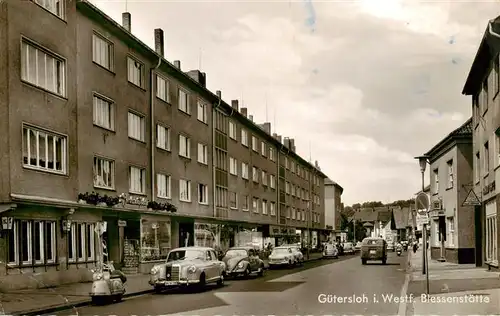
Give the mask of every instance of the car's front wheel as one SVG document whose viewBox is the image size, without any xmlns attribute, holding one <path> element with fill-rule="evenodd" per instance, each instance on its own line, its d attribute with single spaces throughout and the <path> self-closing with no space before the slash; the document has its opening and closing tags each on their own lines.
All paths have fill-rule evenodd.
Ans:
<svg viewBox="0 0 500 316">
<path fill-rule="evenodd" d="M 217 280 L 217 285 L 221 287 L 224 286 L 225 278 L 223 271 L 220 276 L 218 282 Z"/>
</svg>

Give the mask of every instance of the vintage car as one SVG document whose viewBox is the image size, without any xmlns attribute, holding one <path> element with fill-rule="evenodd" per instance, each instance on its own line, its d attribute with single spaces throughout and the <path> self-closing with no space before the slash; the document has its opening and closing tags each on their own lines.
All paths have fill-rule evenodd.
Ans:
<svg viewBox="0 0 500 316">
<path fill-rule="evenodd" d="M 156 292 L 160 292 L 167 288 L 182 286 L 195 286 L 202 288 L 209 283 L 216 283 L 220 286 L 224 286 L 225 274 L 226 268 L 224 262 L 218 260 L 214 249 L 207 247 L 184 247 L 174 249 L 169 252 L 166 262 L 154 266 L 151 270 L 149 284 L 153 286 Z"/>
<path fill-rule="evenodd" d="M 262 276 L 264 273 L 264 262 L 258 256 L 255 249 L 252 247 L 233 247 L 228 250 L 225 254 L 222 260 L 226 266 L 226 276 L 243 276 L 247 277 L 253 273 L 257 273 L 258 276 Z"/>
<path fill-rule="evenodd" d="M 291 244 L 289 245 L 282 245 L 279 247 L 290 247 L 292 250 L 298 264 L 303 264 L 304 262 L 304 256 L 301 250 L 301 249 L 300 245 L 295 244 Z"/>
<path fill-rule="evenodd" d="M 286 266 L 290 267 L 295 265 L 296 263 L 297 265 L 298 260 L 292 248 L 293 247 L 285 247 L 282 246 L 274 248 L 269 256 L 269 268 L 274 268 L 280 266 Z"/>
<path fill-rule="evenodd" d="M 364 266 L 368 260 L 381 260 L 382 264 L 386 264 L 387 260 L 387 242 L 382 238 L 375 237 L 371 237 L 363 239 L 361 249 L 361 261 Z"/>
<path fill-rule="evenodd" d="M 339 253 L 337 248 L 335 244 L 329 243 L 325 245 L 323 252 L 323 257 L 326 258 L 332 257 L 334 258 L 338 258 Z"/>
<path fill-rule="evenodd" d="M 354 246 L 352 242 L 344 242 L 343 245 L 344 254 L 350 254 L 354 253 Z"/>
</svg>

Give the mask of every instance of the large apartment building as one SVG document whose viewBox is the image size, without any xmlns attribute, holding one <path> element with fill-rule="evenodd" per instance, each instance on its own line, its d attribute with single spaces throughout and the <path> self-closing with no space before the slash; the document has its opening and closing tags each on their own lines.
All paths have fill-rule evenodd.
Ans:
<svg viewBox="0 0 500 316">
<path fill-rule="evenodd" d="M 476 227 L 481 233 L 476 237 L 476 249 L 481 249 L 481 252 L 476 252 L 476 263 L 482 264 L 498 270 L 499 259 L 498 246 L 500 237 L 498 230 L 498 220 L 499 188 L 496 188 L 496 180 L 500 175 L 498 167 L 500 163 L 500 100 L 499 96 L 500 88 L 500 61 L 499 57 L 500 49 L 500 16 L 489 22 L 487 26 L 464 86 L 462 94 L 471 96 L 473 120 L 473 157 L 474 161 L 473 168 L 474 172 L 473 183 L 474 192 L 481 204 L 475 207 Z"/>
<path fill-rule="evenodd" d="M 128 272 L 147 272 L 154 263 L 164 259 L 171 248 L 188 245 L 206 245 L 224 249 L 236 245 L 253 245 L 261 248 L 265 243 L 301 242 L 314 248 L 324 236 L 324 176 L 317 163 L 312 164 L 296 154 L 294 140 L 271 133 L 271 123 L 256 124 L 245 108 L 238 109 L 238 101 L 224 102 L 221 91 L 213 93 L 206 89 L 207 75 L 197 70 L 183 72 L 179 61 L 169 62 L 165 59 L 163 30 L 155 29 L 155 49 L 151 49 L 131 34 L 132 20 L 130 14 L 124 12 L 121 26 L 87 1 L 36 0 L 28 1 L 9 0 L 0 2 L 0 114 L 6 119 L 0 126 L 0 214 L 2 221 L 0 240 L 0 287 L 24 288 L 80 281 L 90 278 L 89 270 L 99 258 L 97 231 L 102 231 L 106 249 L 104 255 Z"/>
</svg>

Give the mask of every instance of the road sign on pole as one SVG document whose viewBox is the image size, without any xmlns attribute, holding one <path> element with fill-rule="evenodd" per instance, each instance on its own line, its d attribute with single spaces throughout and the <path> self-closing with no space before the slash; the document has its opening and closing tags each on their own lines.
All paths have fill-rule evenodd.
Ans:
<svg viewBox="0 0 500 316">
<path fill-rule="evenodd" d="M 417 212 L 421 215 L 426 215 L 430 208 L 430 199 L 428 194 L 424 192 L 420 192 L 416 197 L 415 201 L 415 205 Z"/>
<path fill-rule="evenodd" d="M 481 201 L 474 191 L 473 187 L 469 192 L 466 198 L 462 204 L 462 206 L 479 206 L 481 205 Z"/>
</svg>

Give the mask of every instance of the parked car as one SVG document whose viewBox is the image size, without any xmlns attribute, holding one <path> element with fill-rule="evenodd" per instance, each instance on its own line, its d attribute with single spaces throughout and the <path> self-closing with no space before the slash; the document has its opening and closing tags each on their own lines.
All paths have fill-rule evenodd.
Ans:
<svg viewBox="0 0 500 316">
<path fill-rule="evenodd" d="M 347 242 L 343 243 L 343 250 L 344 254 L 350 254 L 354 253 L 354 246 L 352 242 Z"/>
<path fill-rule="evenodd" d="M 264 272 L 264 261 L 259 258 L 256 251 L 251 247 L 233 247 L 228 250 L 225 254 L 222 260 L 225 264 L 226 268 L 226 276 L 243 276 L 247 277 L 253 273 L 257 273 L 257 275 L 262 276 Z"/>
<path fill-rule="evenodd" d="M 293 245 L 283 245 L 280 247 L 288 247 L 292 248 L 293 253 L 296 259 L 296 262 L 300 264 L 303 264 L 304 260 L 304 256 L 301 250 L 301 249 L 300 245 L 296 244 L 291 244 Z"/>
<path fill-rule="evenodd" d="M 220 286 L 224 286 L 225 274 L 226 268 L 224 262 L 218 260 L 214 249 L 206 247 L 184 247 L 171 250 L 165 262 L 154 266 L 151 270 L 149 284 L 153 286 L 156 292 L 160 292 L 167 288 L 182 286 L 196 286 L 201 288 L 210 283 L 216 283 Z"/>
<path fill-rule="evenodd" d="M 355 246 L 354 248 L 356 252 L 360 251 L 361 250 L 362 242 L 358 241 Z"/>
<path fill-rule="evenodd" d="M 335 244 L 326 244 L 323 251 L 323 258 L 330 258 L 328 257 L 338 258 L 339 252 Z"/>
<path fill-rule="evenodd" d="M 269 257 L 269 266 L 270 268 L 274 268 L 280 266 L 286 266 L 291 267 L 298 263 L 296 255 L 291 247 L 285 247 L 281 246 L 279 247 L 274 248 Z"/>
<path fill-rule="evenodd" d="M 384 265 L 387 261 L 387 242 L 383 238 L 371 237 L 369 238 L 365 238 L 362 243 L 361 252 L 361 260 L 364 266 L 368 260 L 381 260 Z"/>
</svg>

